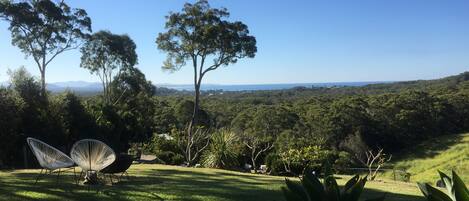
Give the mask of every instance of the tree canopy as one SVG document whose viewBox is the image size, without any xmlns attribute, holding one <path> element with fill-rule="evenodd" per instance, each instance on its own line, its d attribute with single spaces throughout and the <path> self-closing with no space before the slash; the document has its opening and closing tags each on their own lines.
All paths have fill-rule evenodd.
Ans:
<svg viewBox="0 0 469 201">
<path fill-rule="evenodd" d="M 225 19 L 229 17 L 229 12 L 224 8 L 219 9 L 210 7 L 208 1 L 204 0 L 200 0 L 193 4 L 187 2 L 180 12 L 172 12 L 168 15 L 165 27 L 166 31 L 158 35 L 156 42 L 159 49 L 167 53 L 167 58 L 162 67 L 164 70 L 168 70 L 174 72 L 185 66 L 188 61 L 192 61 L 192 66 L 194 73 L 194 100 L 193 111 L 188 128 L 188 138 L 192 137 L 193 128 L 197 122 L 200 102 L 199 98 L 200 94 L 200 88 L 203 78 L 207 72 L 215 70 L 221 66 L 225 66 L 238 62 L 236 60 L 247 57 L 252 59 L 257 51 L 256 40 L 254 36 L 249 35 L 249 31 L 247 25 L 239 21 L 231 22 Z M 209 59 L 213 59 L 212 64 L 205 61 Z"/>
<path fill-rule="evenodd" d="M 82 56 L 81 57 L 81 67 L 89 70 L 93 74 L 98 75 L 103 85 L 103 94 L 108 104 L 112 95 L 112 89 L 110 86 L 115 76 L 120 74 L 121 70 L 127 68 L 132 68 L 137 64 L 138 60 L 136 52 L 136 45 L 132 39 L 127 35 L 120 35 L 114 34 L 108 31 L 100 31 L 93 34 L 86 42 L 81 49 Z"/>
<path fill-rule="evenodd" d="M 49 0 L 29 0 L 27 1 L 21 1 L 16 3 L 12 1 L 0 1 L 0 18 L 10 23 L 9 29 L 12 37 L 12 45 L 17 46 L 27 56 L 32 56 L 38 67 L 41 74 L 41 81 L 42 93 L 45 94 L 45 76 L 46 66 L 58 55 L 68 50 L 75 49 L 80 45 L 79 41 L 87 36 L 88 33 L 91 32 L 91 20 L 84 9 L 72 9 L 63 1 L 56 3 Z"/>
</svg>

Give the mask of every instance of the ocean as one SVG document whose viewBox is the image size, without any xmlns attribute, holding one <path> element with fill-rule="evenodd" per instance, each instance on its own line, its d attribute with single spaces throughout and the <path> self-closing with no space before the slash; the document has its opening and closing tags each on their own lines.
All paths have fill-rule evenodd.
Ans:
<svg viewBox="0 0 469 201">
<path fill-rule="evenodd" d="M 245 91 L 266 90 L 276 90 L 289 89 L 297 87 L 304 87 L 308 88 L 317 87 L 332 87 L 355 86 L 363 86 L 371 84 L 386 83 L 391 83 L 384 81 L 376 81 L 374 82 L 341 82 L 319 83 L 299 83 L 277 84 L 249 84 L 229 85 L 207 84 L 206 85 L 202 84 L 201 89 L 202 91 L 211 90 L 236 91 Z M 193 85 L 187 85 L 183 84 L 179 85 L 173 84 L 158 84 L 155 86 L 179 90 L 184 90 L 191 91 L 195 90 Z"/>
</svg>

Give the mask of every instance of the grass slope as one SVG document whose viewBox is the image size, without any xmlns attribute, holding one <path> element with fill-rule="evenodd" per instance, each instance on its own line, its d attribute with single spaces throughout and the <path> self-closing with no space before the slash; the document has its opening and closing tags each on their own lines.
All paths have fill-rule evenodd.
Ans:
<svg viewBox="0 0 469 201">
<path fill-rule="evenodd" d="M 61 182 L 57 184 L 54 176 L 47 176 L 36 185 L 34 185 L 34 179 L 39 170 L 31 170 L 0 171 L 0 200 L 93 200 L 115 201 L 134 200 L 157 200 L 212 201 L 230 201 L 234 200 L 247 201 L 283 201 L 283 196 L 280 189 L 284 184 L 284 178 L 280 177 L 250 174 L 216 169 L 196 168 L 189 168 L 160 165 L 133 165 L 129 172 L 131 176 L 130 181 L 125 180 L 112 186 L 108 185 L 100 187 L 98 193 L 96 193 L 97 188 L 92 188 L 89 192 L 85 186 L 76 186 L 73 182 L 71 173 L 61 177 Z M 381 195 L 384 191 L 388 192 L 387 201 L 401 201 L 423 200 L 415 184 L 389 181 L 367 183 L 364 197 L 375 197 Z M 341 176 L 345 178 L 337 180 L 342 186 L 349 176 Z"/>
<path fill-rule="evenodd" d="M 443 136 L 426 141 L 408 150 L 403 151 L 393 164 L 397 168 L 404 169 L 411 173 L 411 181 L 416 182 L 418 181 L 434 183 L 440 178 L 436 170 L 440 170 L 449 174 L 451 170 L 455 170 L 462 179 L 469 185 L 469 133 L 465 134 Z"/>
</svg>

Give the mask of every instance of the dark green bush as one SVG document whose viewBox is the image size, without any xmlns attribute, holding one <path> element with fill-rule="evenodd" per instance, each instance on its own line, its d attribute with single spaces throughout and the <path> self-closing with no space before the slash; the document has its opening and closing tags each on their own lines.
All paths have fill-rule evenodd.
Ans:
<svg viewBox="0 0 469 201">
<path fill-rule="evenodd" d="M 169 164 L 174 165 L 180 165 L 184 163 L 185 161 L 185 159 L 183 155 L 179 154 L 174 154 L 171 158 L 171 163 Z"/>
</svg>

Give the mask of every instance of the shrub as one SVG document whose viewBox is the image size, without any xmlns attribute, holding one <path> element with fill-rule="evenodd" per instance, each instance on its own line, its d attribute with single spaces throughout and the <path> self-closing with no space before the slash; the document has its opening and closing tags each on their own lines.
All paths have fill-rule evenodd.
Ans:
<svg viewBox="0 0 469 201">
<path fill-rule="evenodd" d="M 350 153 L 342 151 L 340 151 L 337 155 L 337 159 L 336 159 L 334 164 L 333 166 L 335 170 L 341 173 L 346 171 L 347 168 L 351 167 L 352 163 L 352 157 Z"/>
<path fill-rule="evenodd" d="M 146 143 L 143 147 L 143 151 L 146 153 L 154 154 L 155 156 L 165 164 L 174 165 L 179 165 L 183 163 L 184 161 L 184 156 L 180 154 L 180 150 L 178 147 L 177 142 L 168 135 L 163 134 L 165 135 L 154 135 L 149 142 Z M 183 158 L 181 162 L 181 157 Z"/>
<path fill-rule="evenodd" d="M 268 168 L 268 171 L 273 175 L 292 176 L 297 175 L 290 172 L 286 172 L 283 160 L 282 159 L 278 154 L 274 153 L 270 153 L 270 154 L 266 156 L 265 161 Z"/>
<path fill-rule="evenodd" d="M 0 87 L 0 140 L 0 159 L 0 168 L 12 165 L 12 163 L 18 156 L 17 152 L 18 148 L 16 146 L 21 137 L 19 131 L 21 119 L 18 113 L 21 113 L 21 100 L 17 97 L 12 96 L 7 90 Z"/>
<path fill-rule="evenodd" d="M 211 141 L 209 148 L 203 155 L 203 164 L 205 167 L 220 168 L 231 168 L 239 165 L 237 159 L 239 151 L 237 146 L 238 140 L 237 136 L 232 132 L 225 129 L 221 129 L 212 134 Z"/>
<path fill-rule="evenodd" d="M 423 194 L 427 199 L 429 201 L 469 201 L 469 191 L 459 176 L 452 170 L 452 179 L 445 174 L 439 171 L 441 179 L 444 183 L 447 190 L 448 190 L 448 195 L 426 183 L 418 183 L 418 185 Z"/>
<path fill-rule="evenodd" d="M 185 159 L 183 155 L 179 154 L 175 154 L 171 157 L 171 161 L 170 161 L 172 165 L 180 165 L 184 163 L 185 161 Z"/>
<path fill-rule="evenodd" d="M 307 171 L 302 179 L 300 184 L 294 182 L 286 179 L 286 183 L 287 187 L 283 187 L 282 190 L 287 201 L 310 201 L 314 200 L 331 201 L 358 201 L 360 197 L 366 183 L 367 177 L 361 178 L 357 175 L 356 175 L 348 181 L 346 183 L 344 187 L 340 189 L 335 179 L 330 170 L 325 170 L 325 177 L 323 183 L 319 180 L 317 176 L 312 173 L 311 171 Z M 370 200 L 377 201 L 384 200 L 384 195 L 383 197 L 372 199 Z"/>
<path fill-rule="evenodd" d="M 323 168 L 323 164 L 327 163 L 332 164 L 334 163 L 336 156 L 335 152 L 328 150 L 321 146 L 315 145 L 314 146 L 296 147 L 292 147 L 278 154 L 285 168 L 285 172 L 292 173 L 290 174 L 298 175 L 302 174 L 305 169 L 316 170 L 314 171 L 319 171 Z"/>
</svg>

